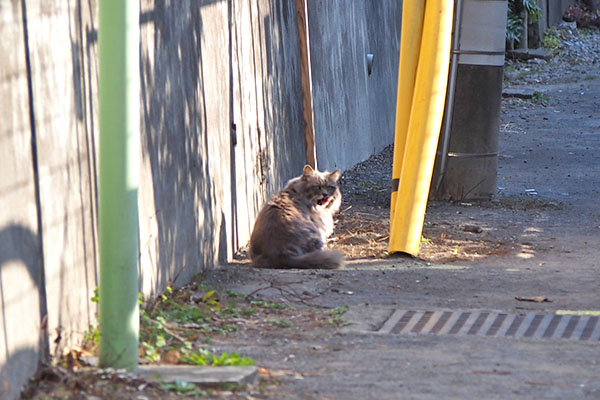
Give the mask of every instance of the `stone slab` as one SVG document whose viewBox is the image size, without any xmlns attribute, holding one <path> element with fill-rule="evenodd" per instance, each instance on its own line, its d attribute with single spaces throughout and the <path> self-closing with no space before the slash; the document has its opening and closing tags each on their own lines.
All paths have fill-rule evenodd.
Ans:
<svg viewBox="0 0 600 400">
<path fill-rule="evenodd" d="M 525 99 L 532 99 L 535 91 L 533 89 L 527 88 L 505 88 L 502 92 L 502 97 L 506 97 L 505 98 L 509 97 Z"/>
<path fill-rule="evenodd" d="M 221 383 L 244 384 L 256 384 L 258 380 L 258 370 L 256 366 L 224 366 L 220 367 L 200 366 L 164 365 L 142 365 L 133 373 L 141 378 L 149 381 L 168 382 L 183 381 L 203 385 L 212 385 Z"/>
<path fill-rule="evenodd" d="M 545 49 L 541 48 L 535 49 L 516 49 L 507 51 L 507 57 L 514 59 L 526 60 L 537 59 L 542 59 L 547 61 L 551 59 L 552 55 Z"/>
<path fill-rule="evenodd" d="M 222 383 L 245 384 L 255 384 L 258 379 L 258 368 L 255 366 L 218 366 L 220 367 L 209 366 L 175 365 L 164 364 L 160 365 L 139 365 L 137 370 L 127 373 L 147 381 L 172 383 L 178 380 L 198 384 L 212 385 Z M 98 368 L 99 363 L 99 359 L 95 356 L 83 356 L 82 360 L 90 366 Z"/>
</svg>

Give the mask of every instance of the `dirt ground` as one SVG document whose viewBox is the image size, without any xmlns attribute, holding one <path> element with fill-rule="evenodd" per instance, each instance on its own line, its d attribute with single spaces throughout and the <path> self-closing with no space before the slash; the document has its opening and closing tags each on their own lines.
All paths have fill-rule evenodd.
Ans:
<svg viewBox="0 0 600 400">
<path fill-rule="evenodd" d="M 528 99 L 505 97 L 502 103 L 498 188 L 496 199 L 486 202 L 429 203 L 419 258 L 388 256 L 387 249 L 392 152 L 390 147 L 342 175 L 344 202 L 331 245 L 344 253 L 350 264 L 342 271 L 253 270 L 243 261 L 204 273 L 204 286 L 216 290 L 223 306 L 236 299 L 236 314 L 213 313 L 213 324 L 235 324 L 237 329 L 205 332 L 194 339 L 213 352 L 237 352 L 254 359 L 260 368 L 261 380 L 256 386 L 214 388 L 197 392 L 175 391 L 112 375 L 102 379 L 91 370 L 48 369 L 23 398 L 114 398 L 131 399 L 170 398 L 294 399 L 463 399 L 488 398 L 511 399 L 600 399 L 600 354 L 596 343 L 569 341 L 418 335 L 378 335 L 355 331 L 355 326 L 378 326 L 394 308 L 425 310 L 500 310 L 508 312 L 553 312 L 557 310 L 600 310 L 600 113 L 600 44 L 599 31 L 564 30 L 558 34 L 564 46 L 551 61 L 507 62 L 505 87 L 535 95 Z M 196 286 L 182 289 L 190 297 L 207 295 Z M 516 297 L 544 297 L 544 302 L 518 301 Z M 243 313 L 249 307 L 255 311 Z"/>
</svg>

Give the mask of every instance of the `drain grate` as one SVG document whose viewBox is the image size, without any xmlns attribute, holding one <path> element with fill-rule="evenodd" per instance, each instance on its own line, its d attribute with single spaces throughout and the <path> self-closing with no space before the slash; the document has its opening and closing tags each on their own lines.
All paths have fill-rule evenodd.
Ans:
<svg viewBox="0 0 600 400">
<path fill-rule="evenodd" d="M 395 310 L 392 314 L 376 332 L 386 334 L 426 334 L 475 335 L 491 337 L 518 337 L 548 339 L 600 340 L 600 325 L 598 316 L 545 314 L 533 313 L 517 314 L 483 311 L 429 311 Z"/>
</svg>

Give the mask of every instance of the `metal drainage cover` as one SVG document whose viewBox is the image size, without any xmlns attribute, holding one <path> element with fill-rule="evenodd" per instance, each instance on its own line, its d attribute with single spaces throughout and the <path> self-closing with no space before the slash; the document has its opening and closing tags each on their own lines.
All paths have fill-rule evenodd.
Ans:
<svg viewBox="0 0 600 400">
<path fill-rule="evenodd" d="M 540 314 L 536 313 L 514 314 L 500 312 L 470 311 L 423 311 L 395 310 L 376 332 L 386 334 L 402 334 L 475 335 L 491 337 L 512 337 L 552 339 L 600 340 L 600 325 L 598 316 L 576 315 Z"/>
</svg>

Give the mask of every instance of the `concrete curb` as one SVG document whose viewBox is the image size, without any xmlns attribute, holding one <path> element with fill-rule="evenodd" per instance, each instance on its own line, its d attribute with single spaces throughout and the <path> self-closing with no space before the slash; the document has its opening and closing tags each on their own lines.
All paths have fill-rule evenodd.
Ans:
<svg viewBox="0 0 600 400">
<path fill-rule="evenodd" d="M 253 385 L 257 383 L 258 379 L 258 369 L 254 366 L 224 366 L 220 367 L 200 366 L 164 365 L 142 365 L 133 373 L 137 376 L 145 380 L 155 382 L 168 382 L 183 381 L 203 385 L 212 385 L 221 383 L 240 384 L 248 384 Z"/>
<path fill-rule="evenodd" d="M 136 377 L 149 382 L 161 382 L 172 383 L 178 381 L 183 381 L 200 385 L 212 385 L 224 383 L 237 384 L 248 384 L 253 385 L 258 382 L 258 368 L 255 366 L 221 366 L 217 367 L 211 366 L 177 365 L 161 364 L 163 365 L 139 365 L 136 371 L 126 372 L 129 377 Z M 93 356 L 89 357 L 82 357 L 87 364 L 93 367 L 98 367 L 98 357 Z"/>
</svg>

